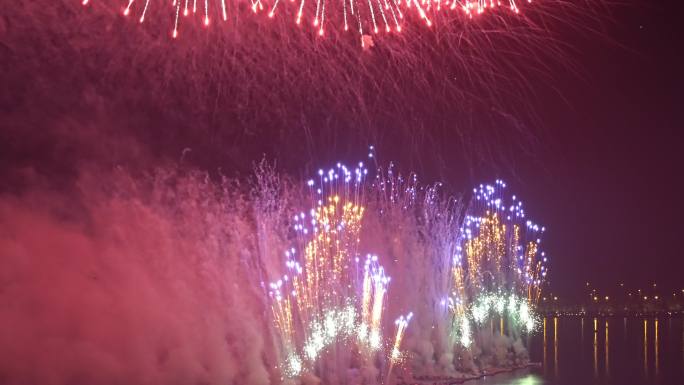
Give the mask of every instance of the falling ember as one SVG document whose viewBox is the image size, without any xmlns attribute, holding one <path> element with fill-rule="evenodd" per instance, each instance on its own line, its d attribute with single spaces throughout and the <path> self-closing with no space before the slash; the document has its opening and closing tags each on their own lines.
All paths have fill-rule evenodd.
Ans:
<svg viewBox="0 0 684 385">
<path fill-rule="evenodd" d="M 291 6 L 297 7 L 295 23 L 300 24 L 302 18 L 309 17 L 318 34 L 322 36 L 327 25 L 347 31 L 349 27 L 348 22 L 356 22 L 359 27 L 359 32 L 362 36 L 364 28 L 372 30 L 374 34 L 378 34 L 381 30 L 390 34 L 394 28 L 397 32 L 402 32 L 402 24 L 410 22 L 409 20 L 420 20 L 428 27 L 433 26 L 433 20 L 443 15 L 446 23 L 451 18 L 450 13 L 459 12 L 469 18 L 497 8 L 494 3 L 489 7 L 485 1 L 471 0 L 447 0 L 442 7 L 442 1 L 422 0 L 407 0 L 403 1 L 383 0 L 345 0 L 335 3 L 334 7 L 330 8 L 325 0 L 308 3 L 302 0 L 297 4 L 292 1 L 282 7 Z M 236 0 L 231 4 L 226 4 L 226 0 L 204 0 L 202 16 L 202 22 L 204 26 L 208 26 L 210 22 L 210 13 L 216 13 L 224 22 L 228 20 L 227 13 L 227 8 L 240 9 Z M 251 9 L 253 13 L 258 13 L 267 8 L 267 17 L 272 18 L 276 16 L 277 11 L 280 0 L 271 0 L 267 1 L 257 0 L 251 2 Z M 139 20 L 143 23 L 150 0 L 146 0 L 143 7 L 138 7 L 137 11 L 141 14 Z M 136 11 L 133 6 L 135 0 L 128 0 L 123 12 L 124 16 Z M 517 14 L 519 9 L 514 0 L 506 0 L 509 9 Z M 180 12 L 180 4 L 182 0 L 171 1 L 172 13 Z M 185 0 L 182 13 L 184 17 L 189 15 L 189 0 Z M 197 14 L 197 0 L 193 0 L 192 9 L 193 14 Z M 87 5 L 90 0 L 82 0 L 82 5 Z M 164 12 L 162 7 L 155 12 Z M 176 20 L 176 30 L 179 24 Z"/>
</svg>

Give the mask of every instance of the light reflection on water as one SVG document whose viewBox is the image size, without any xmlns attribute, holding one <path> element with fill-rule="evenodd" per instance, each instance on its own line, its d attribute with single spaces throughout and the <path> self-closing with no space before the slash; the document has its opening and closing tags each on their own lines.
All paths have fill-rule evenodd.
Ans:
<svg viewBox="0 0 684 385">
<path fill-rule="evenodd" d="M 559 375 L 558 354 L 558 317 L 554 317 L 554 376 L 557 378 Z"/>
<path fill-rule="evenodd" d="M 530 384 L 559 385 L 684 385 L 684 318 L 680 316 L 662 316 L 656 317 L 547 317 L 542 320 L 539 332 L 530 339 L 530 348 L 531 360 L 542 363 L 540 368 L 520 371 L 512 374 L 504 374 L 466 383 L 469 384 L 507 385 Z M 585 330 L 585 322 L 591 325 Z"/>
<path fill-rule="evenodd" d="M 643 347 L 644 354 L 643 355 L 644 359 L 643 361 L 644 369 L 644 373 L 647 378 L 648 374 L 648 332 L 647 334 L 648 328 L 648 320 L 644 319 L 643 337 L 644 335 Z"/>
<path fill-rule="evenodd" d="M 655 371 L 656 377 L 659 373 L 659 352 L 658 331 L 658 318 L 656 318 L 655 321 L 654 331 L 655 331 L 654 345 L 655 355 L 654 359 Z"/>
<path fill-rule="evenodd" d="M 548 367 L 547 360 L 547 347 L 546 326 L 546 318 L 544 318 L 543 321 L 543 359 L 542 363 L 544 371 L 545 374 Z"/>
<path fill-rule="evenodd" d="M 508 374 L 501 374 L 476 380 L 464 382 L 467 385 L 474 385 L 478 384 L 487 385 L 540 385 L 545 384 L 544 378 L 538 374 L 525 370 L 518 373 Z"/>
<path fill-rule="evenodd" d="M 597 323 L 597 319 L 594 319 L 593 345 L 593 366 L 594 378 L 598 377 L 598 345 L 597 336 L 598 336 L 596 327 Z"/>
<path fill-rule="evenodd" d="M 610 367 L 609 362 L 610 364 L 609 353 L 610 349 L 609 348 L 609 321 L 607 318 L 605 321 L 605 356 L 604 360 L 605 364 L 605 374 L 607 378 L 610 372 Z"/>
</svg>

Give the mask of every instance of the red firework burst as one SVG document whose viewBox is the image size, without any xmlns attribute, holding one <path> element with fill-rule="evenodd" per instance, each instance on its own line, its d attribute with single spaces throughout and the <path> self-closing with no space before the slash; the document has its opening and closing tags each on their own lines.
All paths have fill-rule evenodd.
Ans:
<svg viewBox="0 0 684 385">
<path fill-rule="evenodd" d="M 470 17 L 498 8 L 503 8 L 518 14 L 520 9 L 515 0 L 341 0 L 332 2 L 328 0 L 282 0 L 196 0 L 171 0 L 167 5 L 169 13 L 173 14 L 173 28 L 171 34 L 175 39 L 178 35 L 181 19 L 195 15 L 201 17 L 204 26 L 208 28 L 214 15 L 223 21 L 227 21 L 230 13 L 237 12 L 246 4 L 253 13 L 267 12 L 267 17 L 272 18 L 279 12 L 290 15 L 297 26 L 302 23 L 303 18 L 310 18 L 312 24 L 320 36 L 324 36 L 326 25 L 341 26 L 346 31 L 356 29 L 361 36 L 367 33 L 400 32 L 408 19 L 418 19 L 430 28 L 439 15 L 457 12 Z M 127 2 L 121 11 L 124 17 L 136 13 L 140 23 L 144 22 L 153 0 L 123 0 Z M 82 0 L 82 5 L 88 5 L 91 0 Z M 164 12 L 161 6 L 159 12 Z M 529 3 L 532 0 L 523 0 Z"/>
</svg>

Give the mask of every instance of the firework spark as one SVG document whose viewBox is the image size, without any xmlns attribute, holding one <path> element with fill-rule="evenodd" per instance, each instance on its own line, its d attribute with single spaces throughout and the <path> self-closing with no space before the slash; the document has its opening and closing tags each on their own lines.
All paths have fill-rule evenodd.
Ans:
<svg viewBox="0 0 684 385">
<path fill-rule="evenodd" d="M 270 284 L 268 293 L 271 305 L 271 316 L 282 357 L 281 367 L 284 376 L 292 378 L 313 370 L 315 364 L 326 351 L 342 349 L 351 345 L 354 352 L 368 362 L 378 355 L 391 360 L 398 359 L 401 341 L 411 316 L 402 317 L 397 321 L 398 328 L 394 343 L 390 351 L 386 352 L 388 344 L 383 335 L 383 326 L 386 296 L 390 280 L 376 255 L 367 255 L 363 263 L 357 252 L 365 209 L 363 205 L 364 189 L 364 179 L 368 171 L 360 164 L 352 170 L 341 164 L 326 172 L 320 169 L 318 184 L 313 179 L 307 182 L 313 207 L 308 214 L 300 213 L 293 217 L 293 221 L 301 246 L 292 248 L 285 253 L 288 274 Z"/>
<path fill-rule="evenodd" d="M 492 292 L 504 290 L 526 297 L 530 304 L 537 304 L 541 293 L 541 287 L 547 273 L 545 252 L 540 250 L 541 236 L 546 229 L 526 218 L 522 202 L 514 194 L 508 202 L 504 196 L 505 183 L 498 179 L 494 185 L 481 185 L 473 190 L 474 200 L 470 210 L 460 231 L 461 243 L 458 248 L 459 252 L 464 252 L 468 267 L 468 286 L 477 292 Z M 460 262 L 463 255 L 459 253 L 456 257 L 455 274 L 462 269 Z"/>
<path fill-rule="evenodd" d="M 449 307 L 456 335 L 463 346 L 469 346 L 472 341 L 470 323 L 480 326 L 494 315 L 499 316 L 502 334 L 505 316 L 521 330 L 528 332 L 533 330 L 536 322 L 533 310 L 541 294 L 541 288 L 547 273 L 545 252 L 540 251 L 541 235 L 546 229 L 527 219 L 522 203 L 514 194 L 509 201 L 504 195 L 505 183 L 498 179 L 494 185 L 481 185 L 473 190 L 473 202 L 467 211 L 459 233 L 455 254 L 452 260 L 452 271 L 451 294 L 443 303 Z"/>
<path fill-rule="evenodd" d="M 378 170 L 371 183 L 365 182 L 368 172 L 361 163 L 353 171 L 340 164 L 329 170 L 319 170 L 318 177 L 307 182 L 312 209 L 292 216 L 289 224 L 294 230 L 294 244 L 285 253 L 286 274 L 271 284 L 266 304 L 271 307 L 270 317 L 282 378 L 300 378 L 308 373 L 329 379 L 350 368 L 374 368 L 379 380 L 391 383 L 393 369 L 410 362 L 413 369 L 424 357 L 420 347 L 428 343 L 435 348 L 433 357 L 444 362 L 444 374 L 457 364 L 453 359 L 466 350 L 475 355 L 483 346 L 483 334 L 499 325 L 498 332 L 507 342 L 534 331 L 537 321 L 535 309 L 546 274 L 546 258 L 541 250 L 541 236 L 545 229 L 531 222 L 517 197 L 505 194 L 506 184 L 501 181 L 474 189 L 470 204 L 464 206 L 440 193 L 440 183 L 426 187 L 419 184 L 414 173 L 408 179 L 396 174 L 393 167 Z M 399 279 L 391 280 L 377 255 L 369 254 L 363 258 L 358 254 L 361 247 L 378 248 L 391 257 L 387 266 Z M 414 313 L 399 317 L 392 326 L 386 319 L 388 310 L 411 308 L 421 321 L 408 328 Z M 431 328 L 412 332 L 406 337 L 407 330 Z"/>
<path fill-rule="evenodd" d="M 413 313 L 410 313 L 406 316 L 400 316 L 395 322 L 397 328 L 395 338 L 390 357 L 393 365 L 401 359 L 401 355 L 400 346 L 409 323 L 413 316 Z"/>
<path fill-rule="evenodd" d="M 169 12 L 173 18 L 173 28 L 171 34 L 173 38 L 178 37 L 181 20 L 194 16 L 200 18 L 203 25 L 208 28 L 214 18 L 228 22 L 229 14 L 239 12 L 243 3 L 247 5 L 253 14 L 264 13 L 271 19 L 281 12 L 296 24 L 308 21 L 321 37 L 328 26 L 339 27 L 345 31 L 356 30 L 360 35 L 396 32 L 402 32 L 402 26 L 411 20 L 417 20 L 429 27 L 433 26 L 433 21 L 441 16 L 457 12 L 471 18 L 497 8 L 501 8 L 517 14 L 521 11 L 515 0 L 352 0 L 344 0 L 332 2 L 325 0 L 305 1 L 307 0 L 249 0 L 245 1 L 235 0 L 203 0 L 199 5 L 197 0 L 175 0 L 160 2 L 149 0 L 126 0 L 120 12 L 125 16 L 137 15 L 138 22 L 143 23 L 150 8 L 155 7 L 157 12 Z M 90 0 L 81 0 L 84 6 L 90 4 Z"/>
</svg>

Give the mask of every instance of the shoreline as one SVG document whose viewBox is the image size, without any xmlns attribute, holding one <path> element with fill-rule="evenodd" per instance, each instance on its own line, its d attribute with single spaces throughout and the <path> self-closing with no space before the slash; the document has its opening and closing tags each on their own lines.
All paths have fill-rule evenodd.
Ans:
<svg viewBox="0 0 684 385">
<path fill-rule="evenodd" d="M 451 377 L 433 376 L 415 377 L 409 382 L 402 379 L 398 379 L 397 385 L 458 385 L 463 384 L 468 381 L 478 380 L 487 376 L 492 376 L 500 374 L 509 373 L 524 369 L 541 367 L 541 363 L 531 362 L 526 364 L 504 368 L 493 368 L 488 371 L 484 371 L 480 374 L 463 377 Z"/>
</svg>

